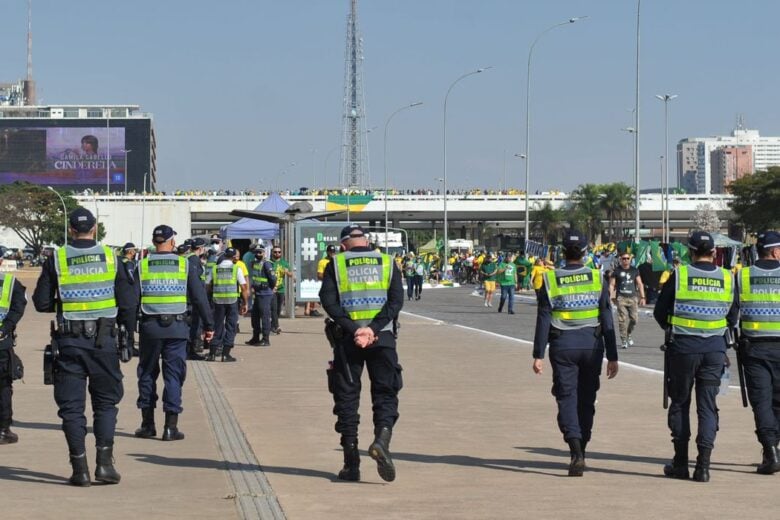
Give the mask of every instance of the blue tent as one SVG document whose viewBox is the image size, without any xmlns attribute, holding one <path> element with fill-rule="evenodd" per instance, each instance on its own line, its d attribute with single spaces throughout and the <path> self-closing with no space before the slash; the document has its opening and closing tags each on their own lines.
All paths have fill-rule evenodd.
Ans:
<svg viewBox="0 0 780 520">
<path fill-rule="evenodd" d="M 279 226 L 278 224 L 256 219 L 242 218 L 234 222 L 221 228 L 221 235 L 223 240 L 236 239 L 260 239 L 267 240 L 275 238 L 279 236 Z M 291 205 L 274 192 L 272 193 L 255 208 L 255 211 L 260 211 L 268 213 L 283 213 Z"/>
</svg>

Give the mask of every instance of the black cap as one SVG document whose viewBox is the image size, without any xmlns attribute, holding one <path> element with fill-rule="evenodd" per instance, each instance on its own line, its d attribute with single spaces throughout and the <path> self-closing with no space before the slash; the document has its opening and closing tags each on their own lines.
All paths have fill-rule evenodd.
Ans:
<svg viewBox="0 0 780 520">
<path fill-rule="evenodd" d="M 167 241 L 177 234 L 170 226 L 164 225 L 160 225 L 155 227 L 153 231 L 153 242 L 158 244 Z"/>
<path fill-rule="evenodd" d="M 761 231 L 757 236 L 757 247 L 764 249 L 776 247 L 780 247 L 780 232 L 774 231 Z"/>
<path fill-rule="evenodd" d="M 236 255 L 237 251 L 234 247 L 230 247 L 226 249 L 224 253 L 224 257 L 227 259 L 233 259 Z"/>
<path fill-rule="evenodd" d="M 179 254 L 183 254 L 187 253 L 190 249 L 190 248 L 189 244 L 181 244 L 177 246 L 177 253 Z"/>
<path fill-rule="evenodd" d="M 122 251 L 125 252 L 131 249 L 136 249 L 136 245 L 131 242 L 127 242 L 122 248 Z"/>
<path fill-rule="evenodd" d="M 688 248 L 695 251 L 708 252 L 715 248 L 714 240 L 711 233 L 700 230 L 694 230 L 691 234 L 688 240 Z"/>
<path fill-rule="evenodd" d="M 80 233 L 87 233 L 95 226 L 96 220 L 94 216 L 90 211 L 83 207 L 78 207 L 69 214 L 69 226 Z"/>
<path fill-rule="evenodd" d="M 185 239 L 182 244 L 187 246 L 190 247 L 192 246 L 192 239 L 190 238 L 186 239 Z"/>
<path fill-rule="evenodd" d="M 338 250 L 337 246 L 333 245 L 328 245 L 326 249 L 327 254 L 328 253 L 337 252 Z"/>
<path fill-rule="evenodd" d="M 585 250 L 588 245 L 588 241 L 585 235 L 575 230 L 570 230 L 565 232 L 563 237 L 562 244 L 565 249 L 576 249 Z"/>
<path fill-rule="evenodd" d="M 191 247 L 194 249 L 202 247 L 205 247 L 206 243 L 206 240 L 201 237 L 197 237 L 190 239 L 191 245 Z"/>
<path fill-rule="evenodd" d="M 365 235 L 365 230 L 358 224 L 354 223 L 344 227 L 341 231 L 340 235 L 340 239 L 342 242 L 347 239 L 361 237 Z"/>
</svg>

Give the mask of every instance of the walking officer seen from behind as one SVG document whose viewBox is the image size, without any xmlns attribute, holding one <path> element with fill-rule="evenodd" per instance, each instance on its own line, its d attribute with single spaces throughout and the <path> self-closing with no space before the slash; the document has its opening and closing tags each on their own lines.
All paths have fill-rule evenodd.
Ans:
<svg viewBox="0 0 780 520">
<path fill-rule="evenodd" d="M 777 446 L 780 439 L 780 231 L 766 231 L 758 234 L 756 246 L 759 258 L 754 265 L 741 269 L 737 276 L 738 294 L 741 318 L 740 327 L 739 355 L 744 369 L 748 397 L 753 410 L 758 440 L 763 449 L 763 458 L 757 469 L 759 474 L 772 474 L 780 471 L 780 463 Z"/>
<path fill-rule="evenodd" d="M 368 453 L 377 463 L 379 476 L 386 481 L 394 481 L 396 473 L 389 449 L 392 431 L 398 417 L 398 393 L 402 387 L 401 367 L 398 362 L 392 321 L 397 318 L 402 307 L 404 295 L 400 272 L 391 256 L 376 252 L 369 247 L 368 237 L 362 227 L 352 223 L 341 231 L 341 252 L 326 267 L 319 296 L 323 307 L 335 324 L 335 332 L 332 328 L 328 333 L 334 347 L 333 365 L 328 371 L 328 384 L 334 398 L 334 414 L 338 416 L 335 428 L 341 436 L 344 458 L 344 466 L 337 476 L 343 480 L 356 481 L 360 479 L 360 460 L 358 447 L 359 405 L 361 389 L 361 376 L 365 364 L 370 379 L 375 439 L 368 449 Z"/>
<path fill-rule="evenodd" d="M 668 478 L 689 479 L 688 448 L 691 431 L 689 416 L 693 387 L 695 391 L 698 424 L 696 442 L 698 453 L 693 479 L 700 482 L 710 481 L 710 459 L 718 427 L 718 411 L 716 402 L 721 376 L 725 367 L 727 342 L 725 337 L 728 328 L 736 326 L 738 310 L 734 302 L 734 286 L 731 271 L 713 265 L 715 244 L 710 233 L 697 230 L 690 235 L 688 246 L 692 259 L 691 265 L 681 265 L 664 285 L 654 309 L 654 318 L 667 332 L 665 344 L 665 375 L 669 398 L 668 420 L 674 448 L 674 459 L 664 467 L 664 473 Z"/>
<path fill-rule="evenodd" d="M 21 378 L 23 368 L 13 349 L 15 345 L 15 330 L 25 311 L 27 302 L 25 288 L 12 273 L 0 273 L 0 445 L 18 443 L 18 436 L 9 428 L 12 424 L 12 399 L 13 391 L 12 384 L 14 380 Z M 0 265 L 2 265 L 5 248 L 0 246 Z"/>
<path fill-rule="evenodd" d="M 93 429 L 97 450 L 95 480 L 113 485 L 121 480 L 113 465 L 113 450 L 118 404 L 123 396 L 122 375 L 117 344 L 117 324 L 129 328 L 134 321 L 131 314 L 137 303 L 137 295 L 126 279 L 127 273 L 111 249 L 96 242 L 96 220 L 90 211 L 80 206 L 69 215 L 71 243 L 59 249 L 44 264 L 33 295 L 34 306 L 38 312 L 56 313 L 52 343 L 57 345 L 59 354 L 54 363 L 54 395 L 68 446 L 73 473 L 68 482 L 77 486 L 90 486 L 90 480 L 85 443 L 87 424 L 85 413 L 86 390 L 90 392 L 93 417 Z"/>
<path fill-rule="evenodd" d="M 540 290 L 533 353 L 533 371 L 542 374 L 545 349 L 548 343 L 553 382 L 552 392 L 558 405 L 558 425 L 570 450 L 571 459 L 568 471 L 568 476 L 582 476 L 585 468 L 585 449 L 591 439 L 597 392 L 600 386 L 600 377 L 605 350 L 608 361 L 606 372 L 609 380 L 618 374 L 618 358 L 608 285 L 604 284 L 599 270 L 586 267 L 581 262 L 589 244 L 582 233 L 572 230 L 566 233 L 562 242 L 566 261 L 564 267 L 544 272 L 544 285 Z"/>
<path fill-rule="evenodd" d="M 264 246 L 260 243 L 255 247 L 253 258 L 250 264 L 251 289 L 254 299 L 251 312 L 252 336 L 246 343 L 247 345 L 265 347 L 270 346 L 271 320 L 271 301 L 274 296 L 273 290 L 277 281 L 274 267 L 271 262 L 266 260 Z"/>
<path fill-rule="evenodd" d="M 158 398 L 156 381 L 160 373 L 160 359 L 162 363 L 164 386 L 162 398 L 165 421 L 162 440 L 167 441 L 181 440 L 185 435 L 178 430 L 178 416 L 182 411 L 182 388 L 186 375 L 187 344 L 190 334 L 190 326 L 187 313 L 189 303 L 202 320 L 205 341 L 211 340 L 214 331 L 213 320 L 206 293 L 196 266 L 185 257 L 176 254 L 175 231 L 167 225 L 159 225 L 154 229 L 152 239 L 157 251 L 142 259 L 138 267 L 141 293 L 140 356 L 137 370 L 139 395 L 137 405 L 142 415 L 142 425 L 135 432 L 135 437 L 148 438 L 157 436 L 154 413 Z"/>
</svg>

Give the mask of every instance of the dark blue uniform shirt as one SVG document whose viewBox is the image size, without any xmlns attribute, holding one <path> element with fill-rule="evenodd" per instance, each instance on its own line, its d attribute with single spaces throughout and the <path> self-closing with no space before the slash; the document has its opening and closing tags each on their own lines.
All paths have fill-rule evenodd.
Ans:
<svg viewBox="0 0 780 520">
<path fill-rule="evenodd" d="M 775 337 L 765 338 L 758 340 L 750 339 L 750 345 L 749 356 L 756 358 L 776 362 L 780 362 L 780 335 Z M 768 259 L 763 259 L 755 261 L 755 265 L 760 268 L 770 270 L 780 268 L 780 261 Z M 737 293 L 737 301 L 740 295 Z M 739 301 L 736 302 L 739 306 Z"/>
</svg>

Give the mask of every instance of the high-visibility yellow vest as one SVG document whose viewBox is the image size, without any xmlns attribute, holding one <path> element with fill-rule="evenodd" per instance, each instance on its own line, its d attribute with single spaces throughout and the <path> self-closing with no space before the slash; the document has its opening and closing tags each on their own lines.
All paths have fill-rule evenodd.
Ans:
<svg viewBox="0 0 780 520">
<path fill-rule="evenodd" d="M 739 270 L 739 293 L 741 316 L 740 326 L 742 334 L 750 338 L 769 337 L 780 337 L 780 268 L 770 269 L 764 269 L 754 266 Z"/>
<path fill-rule="evenodd" d="M 184 314 L 187 309 L 187 290 L 188 262 L 186 258 L 172 253 L 162 253 L 160 254 L 152 254 L 142 260 L 139 266 L 141 289 L 141 309 L 144 314 L 150 315 L 173 314 Z"/>
<path fill-rule="evenodd" d="M 215 265 L 212 271 L 213 299 L 214 303 L 221 304 L 231 304 L 236 302 L 239 295 L 237 274 L 239 265 L 233 264 L 229 267 L 219 267 L 219 265 Z"/>
<path fill-rule="evenodd" d="M 352 320 L 361 326 L 367 326 L 380 311 L 387 301 L 387 296 L 391 281 L 393 267 L 394 263 L 390 255 L 374 252 L 348 252 L 335 255 L 335 272 L 340 301 L 342 307 Z M 392 330 L 392 323 L 389 323 L 383 330 Z"/>
<path fill-rule="evenodd" d="M 673 314 L 667 319 L 673 328 L 674 334 L 704 336 L 702 337 L 722 336 L 725 332 L 727 325 L 726 317 L 734 299 L 733 279 L 730 271 L 720 268 L 713 271 L 702 270 L 691 265 L 682 265 L 677 268 L 676 279 L 675 300 Z"/>
<path fill-rule="evenodd" d="M 54 257 L 62 309 L 64 318 L 70 320 L 90 320 L 116 317 L 117 311 L 115 296 L 115 280 L 117 271 L 115 256 L 110 248 L 99 244 L 89 248 L 76 248 L 69 245 L 59 249 Z"/>
<path fill-rule="evenodd" d="M 13 275 L 9 273 L 5 274 L 0 274 L 0 325 L 1 327 L 10 309 L 13 286 L 15 279 Z"/>
<path fill-rule="evenodd" d="M 574 270 L 556 269 L 544 273 L 544 282 L 550 301 L 552 309 L 552 325 L 556 328 L 563 330 L 572 330 L 599 326 L 599 302 L 602 291 L 602 283 L 599 269 L 584 267 Z"/>
</svg>

